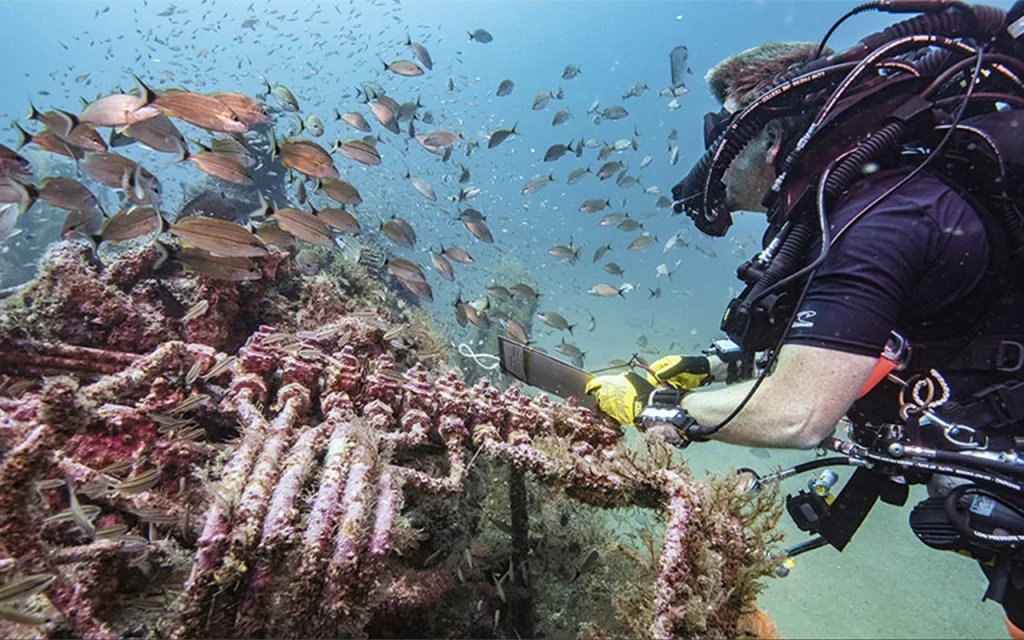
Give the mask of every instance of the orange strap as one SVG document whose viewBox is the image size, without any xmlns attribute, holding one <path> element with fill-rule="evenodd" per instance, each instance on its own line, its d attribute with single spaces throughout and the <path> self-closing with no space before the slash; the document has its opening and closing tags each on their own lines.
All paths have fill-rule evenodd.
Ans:
<svg viewBox="0 0 1024 640">
<path fill-rule="evenodd" d="M 1009 620 L 1009 618 L 1004 616 L 1004 619 L 1011 638 L 1013 640 L 1024 640 L 1024 630 L 1020 629 Z"/>
<path fill-rule="evenodd" d="M 859 399 L 870 391 L 896 367 L 897 362 L 883 355 L 879 359 L 864 385 L 858 394 L 856 399 Z"/>
</svg>

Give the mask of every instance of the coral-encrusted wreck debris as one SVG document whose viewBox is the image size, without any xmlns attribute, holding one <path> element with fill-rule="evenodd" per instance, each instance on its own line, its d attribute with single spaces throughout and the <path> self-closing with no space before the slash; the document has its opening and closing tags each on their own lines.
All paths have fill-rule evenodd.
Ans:
<svg viewBox="0 0 1024 640">
<path fill-rule="evenodd" d="M 0 312 L 0 585 L 16 585 L 27 576 L 56 577 L 42 592 L 0 602 L 0 630 L 4 635 L 214 637 L 512 637 L 546 629 L 535 608 L 535 586 L 545 577 L 526 508 L 538 495 L 524 490 L 527 482 L 603 509 L 638 507 L 663 513 L 667 521 L 660 558 L 645 571 L 634 562 L 606 580 L 633 583 L 611 602 L 623 621 L 581 620 L 578 632 L 701 637 L 771 632 L 754 603 L 758 578 L 771 568 L 766 553 L 777 511 L 767 498 L 742 496 L 730 480 L 700 485 L 655 442 L 641 454 L 628 448 L 618 425 L 581 407 L 528 396 L 514 386 L 502 390 L 485 380 L 467 389 L 458 372 L 446 368 L 438 337 L 416 322 L 374 278 L 349 272 L 345 280 L 303 279 L 279 269 L 275 255 L 265 258 L 263 282 L 228 283 L 193 274 L 158 281 L 152 274 L 150 250 L 135 251 L 102 269 L 73 244 L 59 244 L 45 258 L 40 276 Z M 480 532 L 501 520 L 485 512 L 486 496 L 508 477 L 511 546 L 498 546 Z M 169 298 L 188 308 L 205 299 L 204 313 L 183 322 L 175 318 Z M 566 584 L 594 566 L 596 551 Z"/>
</svg>

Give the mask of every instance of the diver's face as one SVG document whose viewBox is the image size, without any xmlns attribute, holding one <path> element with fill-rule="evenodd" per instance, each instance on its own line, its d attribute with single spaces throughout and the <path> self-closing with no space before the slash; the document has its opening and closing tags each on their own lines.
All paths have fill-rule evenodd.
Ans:
<svg viewBox="0 0 1024 640">
<path fill-rule="evenodd" d="M 730 211 L 744 211 L 767 212 L 761 202 L 777 177 L 774 165 L 774 160 L 780 145 L 778 131 L 769 125 L 751 142 L 731 164 L 722 177 L 726 187 L 726 205 Z"/>
</svg>

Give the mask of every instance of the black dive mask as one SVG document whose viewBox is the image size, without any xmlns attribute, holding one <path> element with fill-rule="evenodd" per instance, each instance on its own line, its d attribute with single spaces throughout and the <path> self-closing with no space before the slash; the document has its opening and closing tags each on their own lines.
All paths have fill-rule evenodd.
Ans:
<svg viewBox="0 0 1024 640">
<path fill-rule="evenodd" d="M 707 112 L 703 117 L 704 127 L 704 140 L 705 150 L 709 150 L 721 134 L 728 126 L 732 120 L 732 114 L 723 107 L 719 112 Z"/>
<path fill-rule="evenodd" d="M 730 212 L 724 207 L 724 203 L 709 207 L 704 201 L 704 192 L 709 172 L 713 163 L 714 154 L 721 141 L 721 137 L 732 121 L 733 115 L 724 108 L 718 112 L 710 112 L 704 115 L 704 140 L 706 151 L 683 179 L 672 188 L 673 201 L 673 210 L 676 214 L 685 213 L 693 220 L 697 229 L 708 236 L 723 237 L 732 223 Z"/>
</svg>

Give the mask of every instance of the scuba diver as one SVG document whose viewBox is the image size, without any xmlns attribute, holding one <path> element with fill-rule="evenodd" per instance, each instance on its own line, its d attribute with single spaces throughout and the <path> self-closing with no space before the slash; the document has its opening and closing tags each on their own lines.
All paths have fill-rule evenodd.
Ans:
<svg viewBox="0 0 1024 640">
<path fill-rule="evenodd" d="M 729 305 L 721 325 L 727 337 L 699 356 L 670 355 L 650 364 L 637 362 L 646 372 L 596 376 L 586 386 L 602 410 L 620 422 L 657 433 L 679 447 L 711 439 L 743 446 L 818 449 L 838 453 L 765 477 L 754 476 L 754 488 L 803 472 L 841 464 L 857 468 L 838 496 L 830 494 L 836 473 L 786 501 L 799 527 L 817 537 L 790 549 L 790 556 L 829 544 L 841 551 L 877 500 L 904 505 L 911 484 L 928 484 L 929 498 L 912 508 L 910 527 L 925 544 L 976 558 L 990 582 L 984 597 L 1002 603 L 1011 636 L 1024 635 L 1024 410 L 1024 37 L 1024 0 L 1008 11 L 950 0 L 884 0 L 862 4 L 840 19 L 820 44 L 770 42 L 721 61 L 705 78 L 723 110 L 704 116 L 706 153 L 673 191 L 675 213 L 686 213 L 705 235 L 724 236 L 736 211 L 765 212 L 768 224 L 761 253 L 737 269 L 747 288 Z M 825 47 L 829 36 L 842 21 L 868 9 L 917 14 L 834 54 Z M 845 425 L 844 440 L 834 436 L 838 425 Z"/>
</svg>

